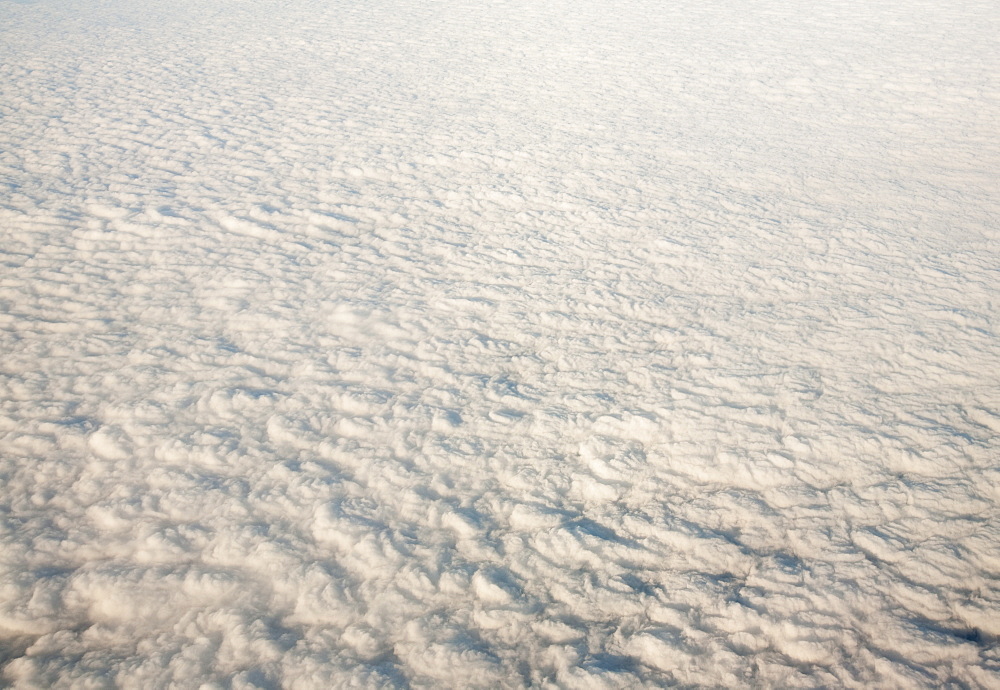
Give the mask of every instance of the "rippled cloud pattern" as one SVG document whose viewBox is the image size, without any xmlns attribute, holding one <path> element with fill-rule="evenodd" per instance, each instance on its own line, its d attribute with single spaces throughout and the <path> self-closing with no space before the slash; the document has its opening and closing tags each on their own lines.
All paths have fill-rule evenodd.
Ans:
<svg viewBox="0 0 1000 690">
<path fill-rule="evenodd" d="M 994 2 L 897 0 L 863 2 L 527 0 L 0 1 L 0 682 L 18 687 L 732 687 L 1000 687 L 1000 12 Z"/>
</svg>

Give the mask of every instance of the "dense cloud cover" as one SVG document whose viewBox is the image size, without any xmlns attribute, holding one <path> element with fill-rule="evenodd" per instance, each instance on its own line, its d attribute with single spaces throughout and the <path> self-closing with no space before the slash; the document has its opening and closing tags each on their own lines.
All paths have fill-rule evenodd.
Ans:
<svg viewBox="0 0 1000 690">
<path fill-rule="evenodd" d="M 929 686 L 1000 687 L 1000 229 L 1000 13 L 992 2 L 716 2 L 465 0 L 106 2 L 0 2 L 0 679 L 17 687 L 344 687 Z"/>
</svg>

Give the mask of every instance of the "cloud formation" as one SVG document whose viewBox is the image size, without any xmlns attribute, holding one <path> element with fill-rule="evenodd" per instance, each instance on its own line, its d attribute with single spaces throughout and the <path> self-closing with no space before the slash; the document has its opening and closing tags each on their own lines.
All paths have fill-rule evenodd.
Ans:
<svg viewBox="0 0 1000 690">
<path fill-rule="evenodd" d="M 768 0 L 746 8 L 724 3 L 424 3 L 184 2 L 167 7 L 115 1 L 87 7 L 63 1 L 0 4 L 0 253 L 0 678 L 18 688 L 107 683 L 135 687 L 624 687 L 674 685 L 805 687 L 996 686 L 1000 681 L 1000 467 L 1000 340 L 997 333 L 1000 48 L 991 7 L 852 3 L 804 9 Z"/>
</svg>

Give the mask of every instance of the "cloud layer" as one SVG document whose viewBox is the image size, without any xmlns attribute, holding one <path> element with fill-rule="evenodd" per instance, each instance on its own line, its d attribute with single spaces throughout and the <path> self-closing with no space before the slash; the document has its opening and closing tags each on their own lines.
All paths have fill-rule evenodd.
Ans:
<svg viewBox="0 0 1000 690">
<path fill-rule="evenodd" d="M 167 687 L 491 686 L 632 687 L 644 685 L 883 687 L 1000 685 L 1000 360 L 998 15 L 991 6 L 848 2 L 825 8 L 760 3 L 465 2 L 178 2 L 169 7 L 116 1 L 0 3 L 0 651 L 3 681 L 22 687 L 80 684 Z"/>
</svg>

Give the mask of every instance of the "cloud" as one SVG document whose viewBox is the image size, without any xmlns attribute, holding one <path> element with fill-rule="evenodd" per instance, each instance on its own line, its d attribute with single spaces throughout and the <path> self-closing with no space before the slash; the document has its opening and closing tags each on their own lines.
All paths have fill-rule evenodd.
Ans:
<svg viewBox="0 0 1000 690">
<path fill-rule="evenodd" d="M 0 229 L 0 678 L 16 687 L 80 685 L 250 687 L 625 687 L 671 685 L 919 686 L 996 684 L 1000 342 L 996 330 L 997 104 L 989 98 L 997 54 L 981 7 L 840 6 L 794 14 L 778 2 L 739 11 L 719 5 L 476 4 L 317 7 L 256 1 L 157 8 L 131 2 L 76 9 L 49 3 L 2 5 Z"/>
</svg>

